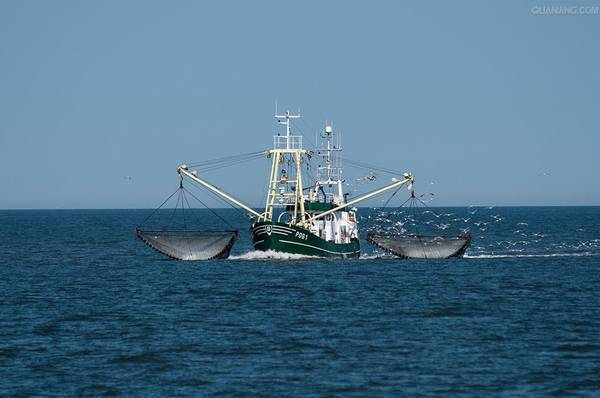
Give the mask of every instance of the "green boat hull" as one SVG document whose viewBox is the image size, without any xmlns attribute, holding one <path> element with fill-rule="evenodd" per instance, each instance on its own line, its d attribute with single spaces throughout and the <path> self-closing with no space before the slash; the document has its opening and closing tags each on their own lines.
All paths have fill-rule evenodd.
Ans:
<svg viewBox="0 0 600 398">
<path fill-rule="evenodd" d="M 251 228 L 253 243 L 255 250 L 264 251 L 272 250 L 278 252 L 297 254 L 310 256 L 351 258 L 359 257 L 360 253 L 360 244 L 358 239 L 354 239 L 349 243 L 341 244 L 330 242 L 320 238 L 304 228 L 283 223 L 266 221 L 253 224 Z"/>
</svg>

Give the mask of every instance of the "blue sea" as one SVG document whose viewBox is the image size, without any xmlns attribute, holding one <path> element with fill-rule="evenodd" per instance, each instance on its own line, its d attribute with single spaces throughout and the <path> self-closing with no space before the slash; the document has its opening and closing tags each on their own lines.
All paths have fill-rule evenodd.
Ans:
<svg viewBox="0 0 600 398">
<path fill-rule="evenodd" d="M 470 229 L 474 241 L 465 258 L 449 260 L 402 260 L 377 252 L 364 241 L 362 259 L 332 260 L 256 253 L 251 249 L 247 219 L 233 210 L 217 210 L 242 232 L 229 260 L 185 262 L 166 259 L 134 238 L 133 228 L 149 214 L 150 210 L 78 210 L 0 211 L 0 396 L 237 396 L 241 397 L 322 396 L 600 396 L 600 207 L 484 207 L 435 209 Z M 368 209 L 360 209 L 363 234 L 374 219 Z M 198 222 L 214 227 L 205 211 L 197 211 Z"/>
</svg>

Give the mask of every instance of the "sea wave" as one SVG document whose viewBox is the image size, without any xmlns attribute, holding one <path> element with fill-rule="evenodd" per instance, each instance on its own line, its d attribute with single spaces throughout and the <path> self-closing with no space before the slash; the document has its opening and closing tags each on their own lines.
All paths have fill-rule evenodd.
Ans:
<svg viewBox="0 0 600 398">
<path fill-rule="evenodd" d="M 251 251 L 244 253 L 240 255 L 233 255 L 228 258 L 231 260 L 293 260 L 312 259 L 318 257 L 305 255 L 280 252 L 269 250 L 265 251 Z"/>
<path fill-rule="evenodd" d="M 583 252 L 581 253 L 558 253 L 536 254 L 465 254 L 463 258 L 470 259 L 478 259 L 511 258 L 535 258 L 558 257 L 581 257 L 600 256 L 600 253 Z"/>
<path fill-rule="evenodd" d="M 374 260 L 381 259 L 398 258 L 394 256 L 386 253 L 361 253 L 360 257 L 358 258 L 361 260 Z"/>
</svg>

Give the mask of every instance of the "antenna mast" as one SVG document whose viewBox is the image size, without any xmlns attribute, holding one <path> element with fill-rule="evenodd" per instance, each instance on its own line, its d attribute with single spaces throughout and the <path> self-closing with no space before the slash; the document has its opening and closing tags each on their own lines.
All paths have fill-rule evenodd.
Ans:
<svg viewBox="0 0 600 398">
<path fill-rule="evenodd" d="M 286 126 L 286 149 L 292 149 L 290 145 L 291 143 L 291 136 L 290 119 L 295 119 L 300 118 L 300 114 L 294 115 L 290 114 L 290 111 L 285 111 L 287 112 L 283 115 L 275 115 L 275 119 L 276 118 L 278 123 Z"/>
</svg>

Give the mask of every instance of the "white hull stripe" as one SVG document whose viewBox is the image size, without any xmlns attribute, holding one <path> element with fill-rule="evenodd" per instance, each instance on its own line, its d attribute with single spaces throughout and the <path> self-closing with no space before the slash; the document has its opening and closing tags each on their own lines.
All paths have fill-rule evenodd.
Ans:
<svg viewBox="0 0 600 398">
<path fill-rule="evenodd" d="M 280 240 L 280 242 L 285 243 L 299 245 L 308 247 L 326 252 L 334 254 L 355 254 L 361 252 L 359 251 L 347 252 L 343 252 L 331 251 L 307 244 L 296 242 L 284 240 Z"/>
<path fill-rule="evenodd" d="M 273 225 L 272 232 L 273 233 L 275 233 L 286 236 L 290 234 L 290 232 L 294 232 L 293 230 L 276 228 L 278 227 L 274 226 Z M 266 234 L 266 228 L 263 226 L 253 229 L 253 233 L 256 235 Z"/>
<path fill-rule="evenodd" d="M 256 227 L 252 230 L 255 232 L 261 231 L 262 230 L 266 230 L 267 226 L 271 226 L 273 230 L 280 230 L 284 232 L 295 232 L 295 230 L 290 228 L 276 225 L 263 225 Z"/>
<path fill-rule="evenodd" d="M 272 227 L 273 229 L 277 229 L 288 232 L 293 232 L 294 230 L 289 228 L 278 226 L 273 225 Z"/>
<path fill-rule="evenodd" d="M 289 232 L 294 232 L 295 230 L 291 228 L 286 227 L 277 225 L 273 225 L 273 229 L 274 228 L 285 230 Z"/>
<path fill-rule="evenodd" d="M 271 233 L 285 236 L 288 236 L 291 235 L 286 232 L 277 231 L 273 230 Z M 265 232 L 267 231 L 254 231 L 254 235 L 258 236 L 261 235 L 269 235 Z"/>
</svg>

